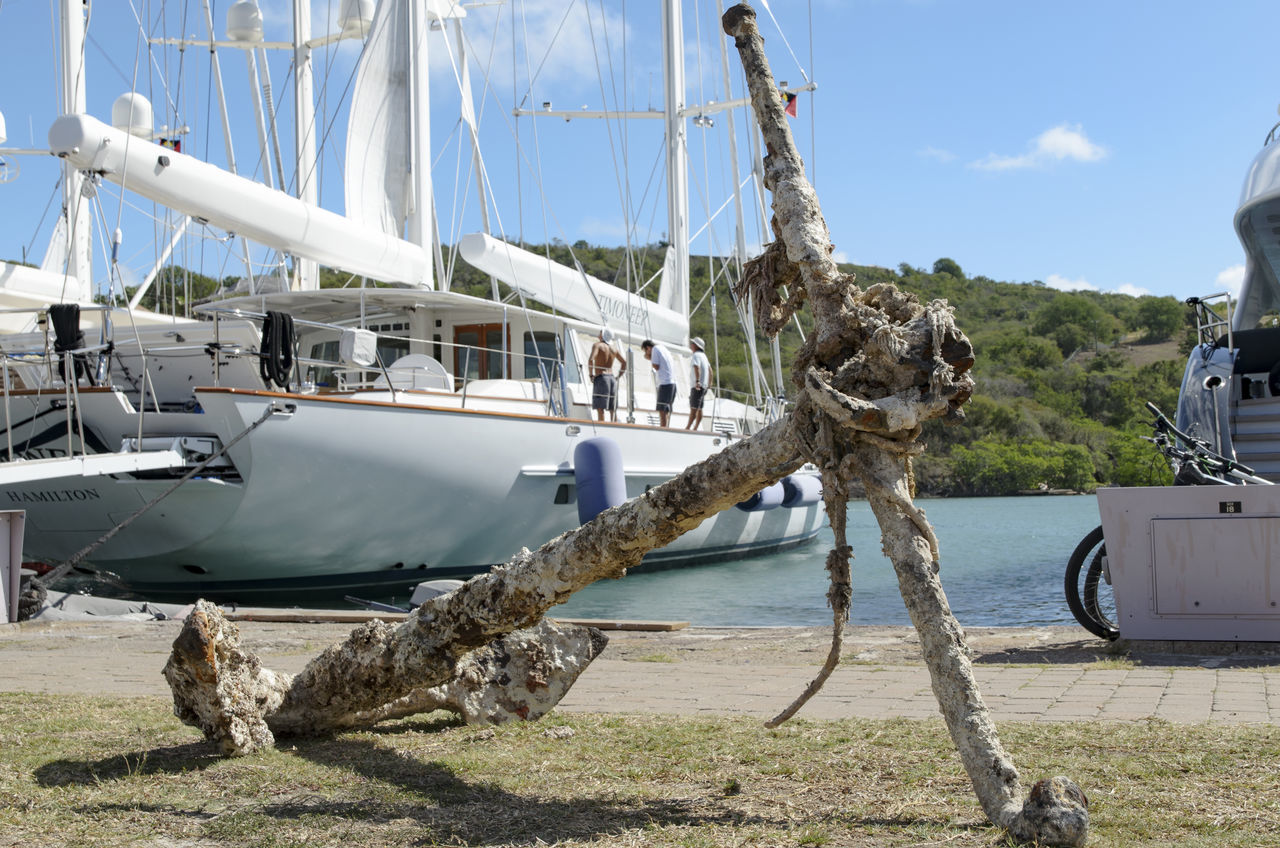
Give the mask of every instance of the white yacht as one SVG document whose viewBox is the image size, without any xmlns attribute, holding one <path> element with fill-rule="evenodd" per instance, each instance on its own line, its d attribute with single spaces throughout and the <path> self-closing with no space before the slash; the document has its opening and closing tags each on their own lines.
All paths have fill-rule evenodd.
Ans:
<svg viewBox="0 0 1280 848">
<path fill-rule="evenodd" d="M 333 35 L 312 37 L 308 4 L 296 0 L 290 41 L 268 42 L 254 0 L 233 3 L 224 33 L 216 32 L 208 4 L 194 3 L 204 36 L 144 34 L 144 50 L 199 47 L 213 57 L 209 82 L 227 141 L 218 162 L 195 156 L 180 113 L 156 130 L 150 103 L 133 90 L 115 101 L 110 122 L 92 116 L 83 87 L 88 27 L 98 23 L 83 0 L 57 0 L 65 94 L 47 149 L 63 163 L 61 235 L 39 269 L 0 263 L 4 396 L 0 504 L 27 511 L 24 558 L 53 565 L 78 556 L 145 598 L 290 604 L 315 599 L 403 596 L 418 581 L 479 573 L 588 520 L 602 508 L 636 495 L 769 422 L 784 408 L 780 376 L 752 370 L 755 398 L 710 391 L 701 428 L 688 431 L 690 313 L 685 127 L 692 113 L 705 122 L 744 105 L 730 97 L 693 112 L 685 104 L 682 51 L 667 49 L 664 79 L 670 252 L 658 279 L 621 287 L 522 249 L 489 228 L 442 243 L 443 221 L 434 189 L 427 102 L 430 49 L 444 42 L 461 106 L 463 135 L 477 136 L 466 54 L 467 5 L 437 0 L 345 0 Z M 817 473 L 806 468 L 646 557 L 645 566 L 688 565 L 773 551 L 813 540 L 824 520 Z M 362 45 L 350 97 L 343 169 L 345 209 L 336 212 L 318 203 L 317 142 L 330 136 L 314 113 L 312 50 L 342 40 Z M 180 318 L 140 310 L 146 287 L 172 267 L 178 243 L 196 235 L 243 259 L 236 291 Z M 117 233 L 105 271 L 88 246 L 92 203 L 110 186 L 126 204 L 152 203 L 170 223 L 126 308 L 120 301 Z M 252 176 L 235 167 L 229 106 L 216 56 L 239 53 L 246 58 L 258 168 Z M 596 420 L 586 359 L 603 328 L 630 365 L 620 385 L 617 420 Z M 269 84 L 272 48 L 284 51 L 293 83 L 294 176 L 285 173 Z M 678 396 L 669 429 L 658 427 L 653 374 L 639 348 L 645 338 L 664 344 L 677 361 Z M 493 300 L 450 290 L 450 269 L 466 262 L 492 279 Z M 667 43 L 680 44 L 681 4 L 665 0 L 661 8 Z M 348 274 L 346 287 L 319 287 L 320 267 Z M 739 211 L 737 245 L 722 274 L 744 259 L 746 240 Z M 472 152 L 481 198 L 488 196 L 478 147 Z"/>
</svg>

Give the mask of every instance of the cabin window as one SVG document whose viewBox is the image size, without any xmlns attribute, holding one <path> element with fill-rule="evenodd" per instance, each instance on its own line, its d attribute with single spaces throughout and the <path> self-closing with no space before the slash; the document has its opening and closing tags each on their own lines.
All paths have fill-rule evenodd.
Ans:
<svg viewBox="0 0 1280 848">
<path fill-rule="evenodd" d="M 543 371 L 547 380 L 554 381 L 558 358 L 557 351 L 557 338 L 555 332 L 545 331 L 532 331 L 523 333 L 524 379 L 543 379 Z"/>
<path fill-rule="evenodd" d="M 317 365 L 309 365 L 304 373 L 308 380 L 323 388 L 337 388 L 336 368 Z M 331 363 L 337 363 L 339 352 L 339 340 L 329 340 L 312 345 L 310 359 Z"/>
<path fill-rule="evenodd" d="M 370 324 L 366 328 L 378 334 L 377 343 L 377 354 L 383 366 L 389 366 L 398 359 L 410 353 L 410 342 L 407 336 L 411 327 L 407 321 L 399 321 Z"/>
<path fill-rule="evenodd" d="M 500 378 L 504 376 L 506 346 L 503 339 L 503 324 L 489 324 L 459 325 L 454 328 L 454 373 L 469 380 Z"/>
</svg>

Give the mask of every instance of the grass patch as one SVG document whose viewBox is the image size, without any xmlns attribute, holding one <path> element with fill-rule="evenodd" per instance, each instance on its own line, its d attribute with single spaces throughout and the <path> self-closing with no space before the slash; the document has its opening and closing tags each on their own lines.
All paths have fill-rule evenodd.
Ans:
<svg viewBox="0 0 1280 848">
<path fill-rule="evenodd" d="M 884 720 L 798 721 L 770 731 L 754 719 L 560 714 L 538 723 L 482 731 L 434 714 L 330 738 L 284 740 L 277 749 L 242 759 L 220 759 L 196 732 L 177 723 L 163 698 L 114 699 L 0 694 L 0 831 L 3 844 L 80 845 L 300 846 L 323 848 L 354 845 L 631 846 L 982 846 L 1002 845 L 1001 834 L 985 821 L 941 721 Z M 1094 846 L 1257 846 L 1280 832 L 1280 729 L 1272 726 L 1182 725 L 1145 723 L 1003 723 L 999 729 L 1026 782 L 1059 773 L 1079 781 L 1091 801 Z"/>
<path fill-rule="evenodd" d="M 1092 662 L 1087 666 L 1089 670 L 1103 669 L 1122 670 L 1131 670 L 1138 667 L 1136 663 L 1128 657 L 1118 656 L 1113 657 L 1101 656 L 1096 656 Z"/>
</svg>

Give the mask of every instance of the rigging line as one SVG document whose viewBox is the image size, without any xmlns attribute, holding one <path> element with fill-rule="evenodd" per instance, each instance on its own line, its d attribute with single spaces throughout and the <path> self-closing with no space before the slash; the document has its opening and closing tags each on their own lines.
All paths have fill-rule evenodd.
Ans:
<svg viewBox="0 0 1280 848">
<path fill-rule="evenodd" d="M 451 41 L 446 33 L 442 40 L 459 96 L 460 104 L 460 114 L 444 147 L 450 146 L 455 135 L 457 139 L 454 173 L 454 192 L 449 224 L 451 243 L 457 244 L 462 217 L 470 194 L 471 183 L 469 166 L 464 190 L 460 193 L 457 188 L 463 172 L 462 160 L 463 154 L 463 126 L 469 123 L 461 116 L 467 109 L 472 112 L 471 131 L 467 133 L 478 168 L 483 164 L 478 161 L 482 159 L 478 146 L 478 118 L 475 114 L 474 99 L 469 102 L 463 102 L 463 85 L 461 63 L 461 57 L 456 55 Z M 443 159 L 443 148 L 436 161 Z M 446 285 L 450 277 L 446 276 L 446 280 L 441 282 Z M 476 174 L 484 181 L 484 174 Z M 469 87 L 465 94 L 470 95 Z M 479 202 L 485 202 L 483 196 Z"/>
<path fill-rule="evenodd" d="M 484 82 L 480 99 L 480 113 L 476 115 L 478 125 L 483 116 L 483 110 L 491 90 L 491 74 L 495 64 L 498 51 L 499 41 L 498 27 L 495 25 L 492 30 L 488 52 L 488 58 L 483 67 L 477 64 Z M 469 48 L 473 48 L 475 43 L 471 37 L 470 32 L 459 23 L 457 30 Z M 482 55 L 484 51 L 468 50 L 468 55 Z M 495 91 L 495 103 L 497 96 Z"/>
<path fill-rule="evenodd" d="M 335 129 L 337 121 L 337 112 L 347 100 L 355 79 L 357 65 L 353 64 L 352 69 L 348 76 L 342 92 L 339 96 L 337 107 L 325 125 L 318 141 L 318 147 L 321 152 L 316 158 L 316 162 L 308 163 L 312 171 L 307 174 L 308 178 L 316 176 L 318 189 L 323 186 L 322 174 L 316 173 L 324 157 L 323 155 L 328 145 L 328 139 Z M 324 80 L 321 85 L 322 101 L 326 98 L 329 85 L 329 75 L 326 71 Z M 327 114 L 322 102 L 321 115 Z M 326 69 L 333 63 L 327 60 Z"/>
<path fill-rule="evenodd" d="M 473 106 L 474 137 L 478 142 L 479 130 L 488 98 L 492 93 L 497 103 L 497 94 L 491 89 L 491 76 L 496 60 L 498 44 L 498 26 L 493 26 L 488 51 L 488 57 L 484 65 L 479 67 L 483 81 L 477 110 L 473 100 Z M 457 32 L 465 45 L 474 49 L 474 43 L 470 36 L 470 32 L 458 22 Z M 474 152 L 482 175 L 485 167 L 483 154 L 476 142 Z M 468 55 L 483 53 L 470 48 Z M 484 181 L 488 186 L 488 178 L 484 176 Z M 490 185 L 490 197 L 492 197 L 492 186 Z M 494 212 L 496 217 L 496 202 Z M 446 45 L 450 44 L 446 38 Z M 450 54 L 452 64 L 452 51 Z"/>
<path fill-rule="evenodd" d="M 540 150 L 540 141 L 536 118 L 532 122 L 532 130 L 534 137 L 534 159 L 535 172 L 534 176 L 535 182 L 543 199 L 541 214 L 544 240 L 544 251 L 550 261 L 550 240 L 546 238 L 548 230 L 547 225 L 547 204 L 545 200 L 545 190 L 542 181 Z M 528 17 L 522 5 L 521 24 L 525 45 L 528 46 Z M 554 287 L 551 287 L 551 307 L 553 316 L 559 313 L 555 302 Z M 521 306 L 527 309 L 527 303 L 523 292 L 517 286 Z M 573 3 L 569 5 L 559 27 L 562 28 Z M 529 92 L 531 93 L 536 76 L 531 74 L 529 82 Z M 528 65 L 528 54 L 526 49 L 526 72 L 532 72 Z M 560 31 L 557 30 L 556 36 L 551 39 L 553 44 Z"/>
<path fill-rule="evenodd" d="M 520 245 L 524 246 L 523 183 L 523 174 L 520 165 L 521 155 L 520 122 L 519 117 L 515 117 L 512 132 L 514 142 L 512 154 L 516 164 L 513 170 L 515 174 L 518 241 Z M 518 75 L 519 63 L 515 46 L 516 18 L 514 4 L 511 4 L 511 12 L 510 25 L 512 34 L 511 65 L 511 90 L 514 98 L 518 83 Z M 497 17 L 501 20 L 501 14 Z"/>
<path fill-rule="evenodd" d="M 175 119 L 175 126 L 180 125 L 176 118 L 179 112 L 178 107 L 173 97 L 169 96 L 167 81 L 169 77 L 155 60 L 154 54 L 148 45 L 147 53 L 149 66 L 154 66 L 155 73 L 159 75 L 162 82 L 162 90 L 165 94 L 165 100 Z M 138 32 L 149 45 L 150 37 L 145 19 L 139 12 L 134 2 L 130 0 L 129 5 Z M 151 84 L 149 76 L 148 90 L 154 103 L 154 88 Z M 135 55 L 135 86 L 137 71 Z M 182 82 L 179 78 L 179 87 Z M 122 77 L 126 76 L 122 73 Z"/>
<path fill-rule="evenodd" d="M 710 281 L 713 286 L 715 277 L 712 250 L 718 243 L 714 236 L 712 225 L 716 213 L 712 213 L 709 207 L 710 201 L 710 169 L 706 134 L 704 130 L 700 137 L 703 163 L 702 177 L 705 184 L 700 191 L 699 198 L 703 206 L 703 212 L 706 220 L 703 227 L 697 232 L 708 231 L 707 242 L 708 248 L 707 253 Z M 703 82 L 700 17 L 695 14 L 695 33 L 697 48 L 696 52 L 699 83 L 699 103 L 705 103 L 706 99 Z M 688 238 L 691 246 L 699 234 L 690 234 Z M 690 310 L 690 316 L 696 313 L 697 308 L 701 306 L 702 299 L 698 304 Z M 691 280 L 686 285 L 691 295 Z M 709 284 L 708 293 L 712 290 Z"/>
<path fill-rule="evenodd" d="M 644 249 L 641 256 L 641 268 L 648 255 L 649 246 L 653 244 L 654 220 L 659 212 L 659 205 L 657 201 L 658 188 L 665 173 L 665 163 L 666 153 L 664 140 L 659 146 L 657 157 L 650 179 L 650 187 L 654 188 L 654 202 L 651 208 L 650 217 Z M 661 261 L 665 264 L 665 255 Z M 649 280 L 642 289 L 647 287 Z M 646 196 L 649 191 L 646 187 Z"/>
<path fill-rule="evenodd" d="M 785 34 L 773 13 L 768 0 L 761 0 L 763 5 L 789 52 L 799 71 L 807 83 L 811 81 L 800 61 L 788 41 Z"/>
<path fill-rule="evenodd" d="M 549 234 L 546 218 L 550 217 L 567 243 L 567 232 L 554 212 L 549 209 L 550 205 L 547 199 L 543 177 L 540 147 L 540 139 L 537 129 L 536 119 L 534 125 L 536 178 L 543 201 L 541 205 L 542 211 L 544 242 L 543 251 L 549 262 L 554 262 L 551 253 L 551 240 L 545 237 Z M 554 301 L 554 286 L 549 286 L 552 296 L 553 303 L 551 305 L 553 312 L 559 310 Z M 570 255 L 576 263 L 577 259 L 570 245 Z M 524 299 L 522 295 L 522 305 L 524 305 Z"/>
<path fill-rule="evenodd" d="M 113 236 L 111 253 L 107 256 L 108 281 L 107 302 L 113 304 L 115 293 L 115 281 L 119 278 L 122 298 L 126 309 L 131 310 L 130 300 L 123 281 L 119 276 L 118 253 L 119 245 Z M 128 175 L 126 166 L 121 175 L 120 201 L 116 207 L 115 232 L 120 232 L 123 221 L 124 203 L 124 185 Z M 141 56 L 141 42 L 135 38 L 135 52 L 133 66 L 133 78 L 129 82 L 131 91 L 136 90 Z M 126 163 L 133 134 L 129 133 L 126 137 L 124 154 Z M 130 101 L 130 119 L 132 119 L 132 101 Z M 103 224 L 104 238 L 107 230 Z"/>
<path fill-rule="evenodd" d="M 551 51 L 563 30 L 570 14 L 576 4 L 576 0 L 566 5 L 565 11 L 555 32 L 548 42 L 541 61 L 536 71 L 528 67 L 528 55 L 526 50 L 526 70 L 530 75 L 525 94 L 520 101 L 520 105 L 526 104 L 532 94 L 533 87 L 550 57 Z M 526 48 L 529 43 L 527 24 L 527 16 L 522 12 L 521 20 L 524 31 Z"/>
<path fill-rule="evenodd" d="M 817 185 L 816 128 L 816 98 L 811 97 L 809 113 L 810 129 L 810 180 L 815 189 Z M 810 70 L 816 75 L 814 52 L 813 13 L 812 8 L 812 0 L 808 1 L 809 31 L 809 62 Z"/>
<path fill-rule="evenodd" d="M 517 185 L 521 202 L 519 203 L 521 232 L 518 237 L 521 244 L 525 242 L 523 234 L 523 177 L 526 169 L 532 174 L 537 189 L 545 204 L 547 197 L 545 187 L 540 178 L 540 166 L 539 138 L 536 127 L 537 115 L 533 116 L 535 141 L 533 158 L 529 158 L 526 146 L 519 141 L 518 116 L 514 124 L 511 117 L 501 110 L 500 114 L 506 123 L 506 127 L 516 141 L 515 150 L 517 161 L 516 171 L 518 179 Z M 552 212 L 552 216 L 561 235 L 567 235 L 567 231 Z M 489 188 L 491 196 L 494 196 L 491 183 L 486 176 L 486 184 Z M 494 213 L 495 217 L 500 217 L 495 207 Z M 527 26 L 524 31 L 527 39 Z M 522 25 L 526 19 L 521 18 Z M 519 168 L 522 163 L 525 168 Z"/>
<path fill-rule="evenodd" d="M 618 127 L 619 137 L 616 148 L 611 120 L 605 120 L 615 171 L 615 175 L 624 221 L 630 221 L 635 211 L 630 203 L 629 158 L 629 137 L 626 131 L 629 121 L 619 116 Z M 613 67 L 613 55 L 606 11 L 602 0 L 599 4 L 601 27 L 614 103 L 619 105 L 620 113 L 626 110 L 626 61 L 628 40 L 623 36 L 623 96 L 618 95 L 617 75 Z M 631 291 L 631 281 L 635 278 L 633 252 L 629 231 L 624 227 L 624 266 L 627 270 L 625 290 Z M 604 78 L 601 72 L 599 54 L 595 39 L 595 30 L 590 8 L 586 6 L 589 25 L 591 29 L 593 56 L 597 69 L 597 78 L 600 84 L 602 103 L 609 102 L 605 93 Z M 621 149 L 622 165 L 619 169 L 617 149 Z M 626 7 L 623 3 L 623 20 L 625 21 Z"/>
<path fill-rule="evenodd" d="M 634 241 L 636 229 L 637 207 L 634 200 L 630 178 L 630 121 L 620 116 L 618 122 L 623 165 L 620 173 L 615 163 L 615 174 L 620 182 L 620 200 L 624 223 L 624 248 L 622 262 L 614 277 L 620 273 L 624 275 L 624 290 L 637 295 L 643 288 L 642 279 L 643 256 L 638 256 Z M 630 65 L 630 42 L 626 35 L 627 3 L 623 0 L 621 10 L 623 25 L 622 49 L 623 83 L 621 96 L 617 94 L 616 75 L 612 71 L 612 52 L 603 0 L 601 0 L 600 9 L 602 26 L 606 44 L 606 54 L 609 58 L 614 91 L 614 103 L 620 103 L 620 113 L 625 114 L 630 110 L 629 87 L 626 83 L 630 78 L 627 70 Z M 628 313 L 628 331 L 632 330 Z"/>
<path fill-rule="evenodd" d="M 634 200 L 629 176 L 630 170 L 630 121 L 620 122 L 624 168 L 627 178 L 624 182 L 625 193 L 624 206 L 628 216 L 634 216 L 635 212 Z M 624 240 L 627 250 L 624 254 L 624 261 L 626 290 L 632 293 L 639 284 L 641 276 L 632 245 L 629 232 L 624 229 Z M 625 36 L 625 26 L 622 40 L 623 90 L 621 101 L 624 113 L 630 111 L 631 103 L 629 95 L 629 87 L 625 84 L 630 78 L 628 71 L 630 64 L 629 40 Z M 623 0 L 622 7 L 622 20 L 626 21 L 627 3 Z"/>
<path fill-rule="evenodd" d="M 24 259 L 34 248 L 35 241 L 61 189 L 63 176 L 59 175 L 58 179 L 55 182 L 52 191 L 44 209 L 41 217 L 37 223 L 30 240 L 24 249 L 23 254 Z"/>
<path fill-rule="evenodd" d="M 120 77 L 125 84 L 132 84 L 128 75 L 123 72 L 108 53 L 104 50 L 95 38 L 86 33 L 86 41 L 96 49 L 104 63 L 112 68 Z"/>
<path fill-rule="evenodd" d="M 612 121 L 606 118 L 605 123 L 612 161 L 615 172 L 615 181 L 620 203 L 623 207 L 622 212 L 625 221 L 630 219 L 632 210 L 626 207 L 626 192 L 624 188 L 627 182 L 623 177 L 627 173 L 625 157 L 620 169 Z M 589 6 L 585 6 L 591 38 L 593 57 L 596 67 L 602 101 L 608 102 L 601 65 L 599 50 L 596 41 L 594 20 Z M 603 5 L 601 5 L 601 23 L 606 49 L 606 57 L 611 60 L 612 56 L 609 42 Z M 630 237 L 625 236 L 625 255 L 630 253 Z M 613 102 L 618 103 L 616 83 L 614 83 Z M 615 79 L 610 60 L 610 80 Z M 628 331 L 630 332 L 630 322 L 628 318 Z M 619 119 L 620 127 L 623 119 Z"/>
<path fill-rule="evenodd" d="M 60 57 L 61 40 L 59 36 L 58 19 L 59 14 L 55 8 L 55 3 L 48 4 L 50 29 L 49 34 L 51 50 L 49 54 L 56 59 Z M 66 62 L 53 61 L 46 66 L 46 71 L 52 78 L 52 90 L 56 93 L 60 90 L 62 81 L 61 76 L 61 70 Z M 34 132 L 32 119 L 28 115 L 29 133 L 29 139 L 34 147 Z M 33 233 L 32 246 L 34 246 L 35 235 Z M 58 169 L 60 175 L 62 169 Z M 58 182 L 60 183 L 61 175 Z"/>
</svg>

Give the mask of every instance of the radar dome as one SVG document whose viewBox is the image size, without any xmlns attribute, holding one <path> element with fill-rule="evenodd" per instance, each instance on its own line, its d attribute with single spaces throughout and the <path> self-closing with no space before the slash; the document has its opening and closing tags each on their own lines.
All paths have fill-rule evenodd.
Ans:
<svg viewBox="0 0 1280 848">
<path fill-rule="evenodd" d="M 363 38 L 367 33 L 371 25 L 374 11 L 374 0 L 343 0 L 341 7 L 339 20 L 342 36 L 348 38 Z"/>
<path fill-rule="evenodd" d="M 228 8 L 227 16 L 226 37 L 232 41 L 247 42 L 262 42 L 264 37 L 263 30 L 262 11 L 255 0 L 239 0 Z"/>
<path fill-rule="evenodd" d="M 147 140 L 152 138 L 153 115 L 151 103 L 143 96 L 135 92 L 127 92 L 116 99 L 112 106 L 111 115 L 112 126 L 116 129 Z"/>
</svg>

